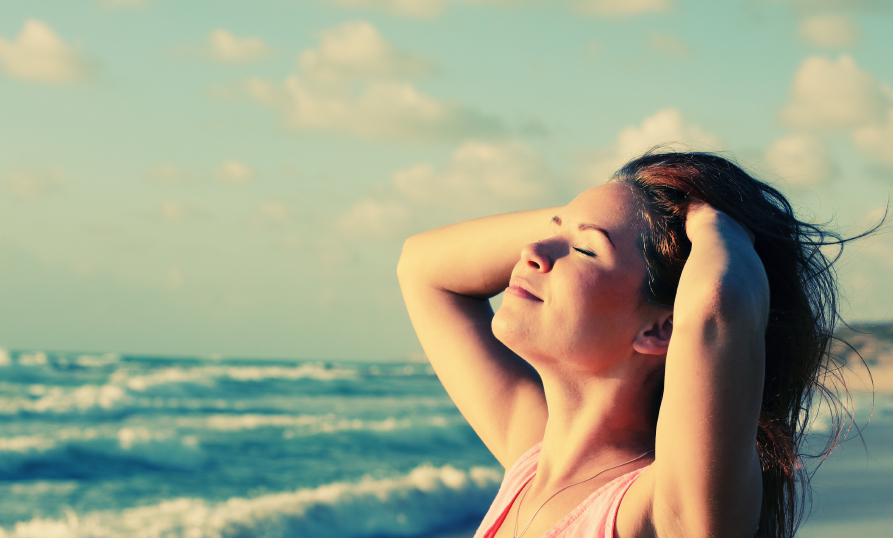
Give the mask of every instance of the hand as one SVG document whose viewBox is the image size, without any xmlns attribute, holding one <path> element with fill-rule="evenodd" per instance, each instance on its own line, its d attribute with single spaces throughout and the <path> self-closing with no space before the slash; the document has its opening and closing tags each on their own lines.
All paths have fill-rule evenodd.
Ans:
<svg viewBox="0 0 893 538">
<path fill-rule="evenodd" d="M 755 243 L 755 235 L 746 227 L 726 214 L 712 206 L 700 200 L 694 199 L 688 209 L 685 225 L 688 238 L 693 244 L 696 238 L 702 230 L 709 229 L 717 230 L 721 228 L 734 234 L 742 233 L 746 235 L 751 245 Z"/>
</svg>

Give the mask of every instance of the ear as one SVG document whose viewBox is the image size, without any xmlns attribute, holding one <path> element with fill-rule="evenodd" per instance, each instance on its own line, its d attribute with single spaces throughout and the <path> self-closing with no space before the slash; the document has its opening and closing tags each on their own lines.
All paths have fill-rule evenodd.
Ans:
<svg viewBox="0 0 893 538">
<path fill-rule="evenodd" d="M 673 319 L 672 312 L 663 312 L 657 319 L 653 319 L 650 323 L 642 327 L 633 343 L 633 347 L 636 352 L 644 354 L 659 355 L 666 354 L 668 349 L 673 327 Z"/>
</svg>

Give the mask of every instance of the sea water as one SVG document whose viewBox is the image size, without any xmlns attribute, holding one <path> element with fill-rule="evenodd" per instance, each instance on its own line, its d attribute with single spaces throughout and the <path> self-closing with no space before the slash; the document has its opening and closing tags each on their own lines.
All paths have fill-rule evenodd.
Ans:
<svg viewBox="0 0 893 538">
<path fill-rule="evenodd" d="M 388 364 L 200 359 L 0 351 L 0 537 L 79 538 L 89 537 L 278 538 L 294 537 L 347 538 L 422 537 L 474 528 L 490 505 L 503 471 L 458 412 L 427 364 Z M 893 501 L 893 398 L 881 395 L 876 402 L 872 425 L 865 431 L 868 453 L 860 441 L 845 443 L 815 475 L 816 504 L 811 521 L 869 520 L 890 515 Z"/>
<path fill-rule="evenodd" d="M 67 537 L 411 537 L 467 528 L 482 517 L 496 492 L 503 471 L 458 412 L 427 364 L 343 364 L 249 360 L 169 359 L 124 356 L 2 352 L 0 362 L 0 536 Z"/>
</svg>

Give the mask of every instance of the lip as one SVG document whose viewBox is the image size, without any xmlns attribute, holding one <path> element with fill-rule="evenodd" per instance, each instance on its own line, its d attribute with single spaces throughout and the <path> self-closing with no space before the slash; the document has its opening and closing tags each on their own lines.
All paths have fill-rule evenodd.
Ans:
<svg viewBox="0 0 893 538">
<path fill-rule="evenodd" d="M 530 285 L 526 281 L 519 279 L 512 279 L 509 286 L 505 289 L 505 293 L 511 295 L 524 299 L 540 302 L 544 301 L 530 290 Z"/>
</svg>

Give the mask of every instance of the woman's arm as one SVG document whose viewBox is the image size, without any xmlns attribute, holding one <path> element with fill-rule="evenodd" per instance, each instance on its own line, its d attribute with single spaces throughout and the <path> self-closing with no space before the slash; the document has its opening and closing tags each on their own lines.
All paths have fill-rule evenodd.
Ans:
<svg viewBox="0 0 893 538">
<path fill-rule="evenodd" d="M 522 247 L 543 237 L 557 209 L 552 208 L 496 216 L 460 223 L 413 236 L 406 241 L 398 266 L 398 277 L 411 320 L 430 362 L 453 401 L 497 459 L 506 467 L 542 438 L 547 416 L 545 402 L 539 377 L 528 364 L 513 353 L 493 336 L 491 325 L 493 314 L 488 299 L 507 288 L 512 269 L 519 259 Z"/>
<path fill-rule="evenodd" d="M 768 317 L 769 291 L 765 270 L 753 248 L 752 237 L 745 228 L 726 215 L 703 203 L 690 209 L 685 228 L 693 247 L 682 273 L 674 308 L 674 326 L 666 361 L 665 390 L 657 427 L 653 509 L 654 527 L 659 537 L 753 536 L 759 520 L 761 504 L 761 470 L 755 446 L 764 379 L 765 347 L 764 335 Z"/>
</svg>

